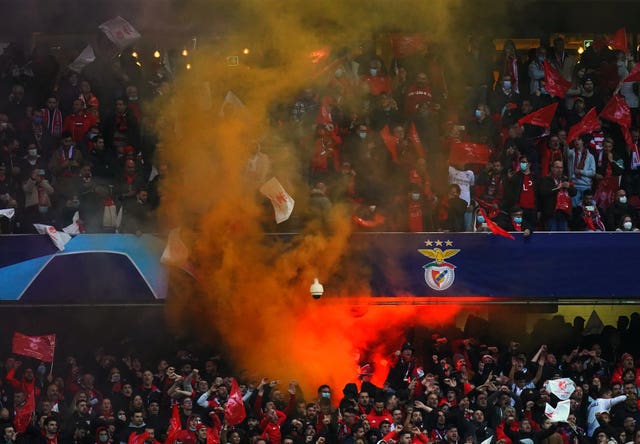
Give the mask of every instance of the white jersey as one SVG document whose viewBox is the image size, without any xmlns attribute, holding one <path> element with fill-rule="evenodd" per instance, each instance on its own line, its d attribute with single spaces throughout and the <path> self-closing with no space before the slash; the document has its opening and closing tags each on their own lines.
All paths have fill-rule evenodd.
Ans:
<svg viewBox="0 0 640 444">
<path fill-rule="evenodd" d="M 475 184 L 475 177 L 473 171 L 469 170 L 465 171 L 461 171 L 449 165 L 449 184 L 456 184 L 460 186 L 461 191 L 460 198 L 464 200 L 469 204 L 471 200 L 470 196 L 471 194 L 470 187 Z"/>
</svg>

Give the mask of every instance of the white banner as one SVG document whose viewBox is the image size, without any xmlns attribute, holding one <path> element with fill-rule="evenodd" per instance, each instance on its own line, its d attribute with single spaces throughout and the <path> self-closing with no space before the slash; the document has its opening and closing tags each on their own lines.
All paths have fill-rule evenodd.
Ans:
<svg viewBox="0 0 640 444">
<path fill-rule="evenodd" d="M 563 401 L 568 399 L 575 390 L 575 385 L 574 381 L 569 378 L 561 378 L 547 381 L 547 390 L 552 393 L 556 396 Z"/>
<path fill-rule="evenodd" d="M 566 400 L 558 403 L 555 409 L 547 403 L 545 407 L 545 416 L 550 419 L 551 422 L 566 422 L 568 418 L 570 410 L 570 400 Z"/>
<path fill-rule="evenodd" d="M 71 240 L 71 236 L 66 233 L 57 231 L 55 227 L 49 225 L 37 224 L 33 224 L 33 225 L 39 234 L 47 234 L 56 247 L 62 252 L 65 248 L 65 244 Z"/>
</svg>

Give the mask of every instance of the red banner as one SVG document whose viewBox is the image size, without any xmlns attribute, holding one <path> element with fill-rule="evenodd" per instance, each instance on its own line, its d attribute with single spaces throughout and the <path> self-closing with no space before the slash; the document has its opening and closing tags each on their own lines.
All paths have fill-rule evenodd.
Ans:
<svg viewBox="0 0 640 444">
<path fill-rule="evenodd" d="M 454 141 L 452 144 L 449 160 L 449 164 L 465 164 L 469 163 L 486 164 L 489 160 L 491 152 L 490 148 L 486 144 L 482 144 L 469 142 Z"/>
<path fill-rule="evenodd" d="M 593 132 L 600 129 L 600 123 L 597 117 L 595 107 L 593 107 L 582 119 L 581 121 L 571 127 L 567 136 L 566 143 L 570 143 L 581 135 Z"/>
<path fill-rule="evenodd" d="M 545 84 L 545 88 L 550 95 L 553 95 L 561 98 L 565 97 L 566 93 L 571 86 L 571 82 L 567 80 L 552 66 L 551 66 L 546 59 L 544 62 Z"/>
<path fill-rule="evenodd" d="M 233 378 L 231 389 L 225 409 L 224 416 L 227 424 L 233 426 L 241 423 L 246 418 L 246 412 L 241 393 L 236 380 Z"/>
<path fill-rule="evenodd" d="M 53 362 L 54 356 L 56 335 L 54 334 L 41 336 L 27 336 L 16 332 L 13 337 L 12 348 L 13 353 L 34 358 L 44 362 Z"/>
<path fill-rule="evenodd" d="M 549 105 L 527 115 L 518 120 L 518 124 L 521 126 L 525 123 L 546 128 L 549 128 L 554 117 L 558 106 L 558 102 L 555 102 Z"/>
<path fill-rule="evenodd" d="M 635 82 L 640 80 L 640 63 L 636 63 L 633 67 L 629 74 L 625 78 L 622 82 Z"/>
</svg>

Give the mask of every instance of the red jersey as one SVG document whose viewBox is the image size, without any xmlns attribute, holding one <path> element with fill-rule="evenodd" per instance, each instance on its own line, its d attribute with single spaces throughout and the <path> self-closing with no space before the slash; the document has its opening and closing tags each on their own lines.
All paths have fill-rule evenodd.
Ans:
<svg viewBox="0 0 640 444">
<path fill-rule="evenodd" d="M 523 183 L 520 196 L 518 203 L 519 206 L 524 209 L 536 209 L 535 197 L 535 193 L 532 176 L 530 174 L 528 175 L 524 174 L 523 177 Z"/>
</svg>

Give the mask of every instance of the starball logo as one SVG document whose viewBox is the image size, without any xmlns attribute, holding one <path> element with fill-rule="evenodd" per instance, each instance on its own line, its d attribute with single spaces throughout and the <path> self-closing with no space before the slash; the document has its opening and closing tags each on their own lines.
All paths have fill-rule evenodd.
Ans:
<svg viewBox="0 0 640 444">
<path fill-rule="evenodd" d="M 434 290 L 441 291 L 448 289 L 454 283 L 455 277 L 455 270 L 456 266 L 446 261 L 460 252 L 460 249 L 442 249 L 438 247 L 453 247 L 453 242 L 449 240 L 444 241 L 438 240 L 434 241 L 428 240 L 424 243 L 428 247 L 435 246 L 435 248 L 425 249 L 417 249 L 420 253 L 429 258 L 434 260 L 423 266 L 424 270 L 424 278 L 427 285 Z"/>
</svg>

